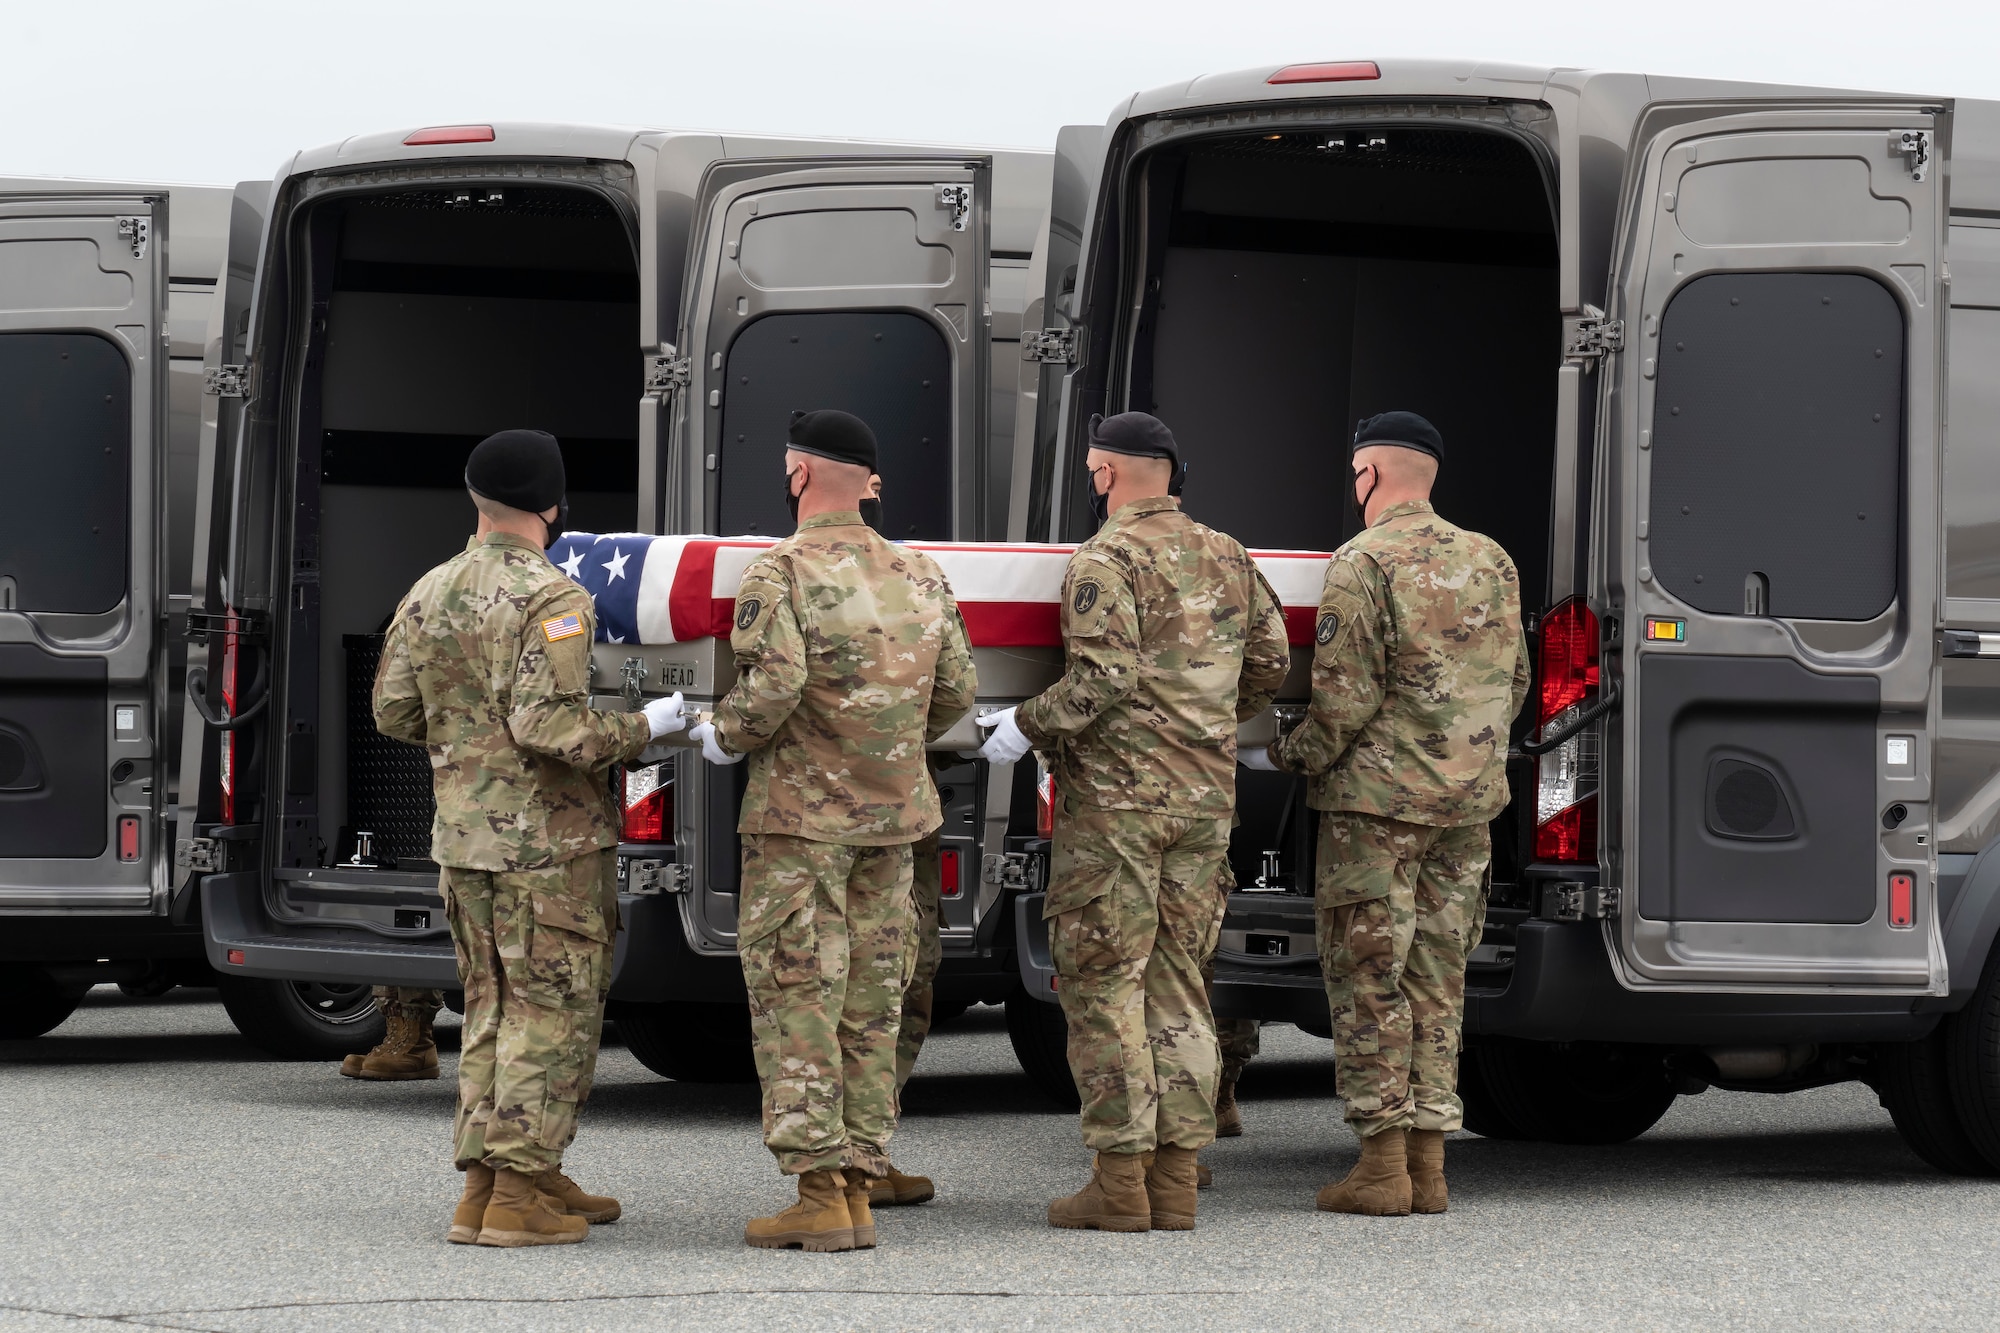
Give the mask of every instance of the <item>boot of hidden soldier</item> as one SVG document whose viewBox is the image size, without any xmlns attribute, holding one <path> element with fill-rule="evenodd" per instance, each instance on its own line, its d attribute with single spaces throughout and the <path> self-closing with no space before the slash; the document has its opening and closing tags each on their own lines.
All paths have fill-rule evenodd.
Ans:
<svg viewBox="0 0 2000 1333">
<path fill-rule="evenodd" d="M 1054 1200 L 1047 1211 L 1050 1226 L 1067 1229 L 1092 1229 L 1116 1232 L 1144 1232 L 1151 1229 L 1152 1206 L 1147 1187 L 1147 1166 L 1145 1154 L 1098 1152 L 1094 1162 L 1091 1181 L 1078 1193 Z"/>
<path fill-rule="evenodd" d="M 1412 1187 L 1407 1165 L 1405 1134 L 1401 1129 L 1385 1129 L 1361 1139 L 1361 1156 L 1346 1178 L 1319 1190 L 1315 1206 L 1321 1211 L 1378 1216 L 1408 1216 L 1412 1206 Z"/>
<path fill-rule="evenodd" d="M 904 1174 L 891 1165 L 884 1176 L 869 1181 L 868 1202 L 875 1207 L 908 1206 L 929 1203 L 935 1196 L 934 1182 L 928 1177 Z"/>
<path fill-rule="evenodd" d="M 1406 1151 L 1412 1190 L 1412 1211 L 1421 1214 L 1441 1214 L 1448 1210 L 1448 1191 L 1444 1171 L 1445 1133 L 1437 1130 L 1409 1130 L 1407 1137 Z"/>
<path fill-rule="evenodd" d="M 589 1224 L 582 1218 L 562 1212 L 560 1203 L 535 1189 L 535 1175 L 504 1168 L 495 1171 L 491 1196 L 485 1210 L 476 1243 L 487 1246 L 510 1247 L 579 1243 L 587 1237 Z"/>
<path fill-rule="evenodd" d="M 752 1219 L 745 1227 L 745 1244 L 760 1248 L 797 1248 L 810 1252 L 839 1252 L 858 1248 L 843 1172 L 837 1170 L 806 1171 L 797 1178 L 798 1201 L 774 1215 Z"/>
<path fill-rule="evenodd" d="M 623 1212 L 617 1198 L 587 1193 L 559 1168 L 551 1168 L 534 1177 L 536 1190 L 555 1201 L 571 1216 L 582 1217 L 590 1224 L 603 1224 L 617 1221 Z"/>
<path fill-rule="evenodd" d="M 1216 1134 L 1217 1138 L 1241 1136 L 1243 1132 L 1243 1121 L 1236 1097 L 1236 1080 L 1228 1078 L 1219 1080 L 1215 1104 Z"/>
<path fill-rule="evenodd" d="M 1153 1230 L 1194 1230 L 1200 1176 L 1195 1151 L 1171 1145 L 1162 1145 L 1148 1155 L 1145 1182 L 1150 1212 L 1150 1225 Z"/>
<path fill-rule="evenodd" d="M 362 1059 L 357 1077 L 370 1081 L 398 1081 L 437 1079 L 441 1074 L 431 1020 L 402 1016 L 389 1018 L 385 1040 Z"/>
</svg>

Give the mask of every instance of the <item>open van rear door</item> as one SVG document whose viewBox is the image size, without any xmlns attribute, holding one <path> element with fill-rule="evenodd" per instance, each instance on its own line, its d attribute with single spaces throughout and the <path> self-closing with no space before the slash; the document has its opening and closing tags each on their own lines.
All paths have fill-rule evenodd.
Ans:
<svg viewBox="0 0 2000 1333">
<path fill-rule="evenodd" d="M 0 905 L 23 911 L 145 911 L 166 891 L 160 816 L 165 794 L 161 637 L 167 348 L 164 339 L 166 202 L 160 195 L 57 193 L 0 195 L 0 475 L 7 479 L 12 513 L 0 532 Z"/>
<path fill-rule="evenodd" d="M 1623 343 L 1604 388 L 1596 521 L 1605 687 L 1623 692 L 1605 755 L 1604 884 L 1619 888 L 1605 930 L 1630 988 L 1943 993 L 1931 808 L 1940 519 L 1939 391 L 1945 115 L 1932 105 L 1786 105 L 1780 108 L 1660 106 L 1642 124 L 1627 184 L 1609 327 L 1578 329 L 1572 355 Z"/>
</svg>

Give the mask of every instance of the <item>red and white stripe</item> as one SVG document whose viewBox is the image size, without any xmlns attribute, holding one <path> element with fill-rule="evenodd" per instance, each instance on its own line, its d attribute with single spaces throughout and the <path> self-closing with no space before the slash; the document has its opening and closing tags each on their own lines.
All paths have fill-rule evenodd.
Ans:
<svg viewBox="0 0 2000 1333">
<path fill-rule="evenodd" d="M 911 543 L 937 561 L 954 592 L 973 644 L 982 647 L 1060 646 L 1059 616 L 1063 576 L 1074 546 L 1038 544 Z M 731 631 L 737 589 L 750 562 L 779 539 L 665 536 L 654 538 L 639 581 L 637 617 L 641 643 L 658 645 L 708 637 L 726 637 Z M 1312 644 L 1322 586 L 1330 556 L 1322 551 L 1253 551 L 1253 555 L 1284 607 L 1289 640 L 1296 645 Z"/>
</svg>

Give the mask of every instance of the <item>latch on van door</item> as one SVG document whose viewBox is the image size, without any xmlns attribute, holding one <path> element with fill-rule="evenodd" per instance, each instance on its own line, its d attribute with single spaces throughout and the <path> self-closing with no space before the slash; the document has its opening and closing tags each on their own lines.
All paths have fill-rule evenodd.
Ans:
<svg viewBox="0 0 2000 1333">
<path fill-rule="evenodd" d="M 628 862 L 627 891 L 636 896 L 653 896 L 663 894 L 682 894 L 688 892 L 691 885 L 691 867 L 685 864 L 652 859 L 635 859 Z"/>
<path fill-rule="evenodd" d="M 1071 327 L 1022 331 L 1022 360 L 1032 362 L 1064 364 L 1075 364 L 1078 329 Z"/>
<path fill-rule="evenodd" d="M 1904 156 L 1912 181 L 1922 182 L 1926 177 L 1931 155 L 1931 131 L 1915 129 L 1890 132 L 1888 143 L 1889 153 Z"/>
<path fill-rule="evenodd" d="M 963 184 L 940 184 L 935 187 L 937 207 L 951 210 L 952 215 L 951 224 L 952 230 L 962 232 L 967 230 L 972 203 L 972 186 Z"/>
<path fill-rule="evenodd" d="M 130 242 L 132 256 L 136 259 L 143 259 L 146 254 L 150 237 L 150 218 L 135 216 L 117 218 L 117 234 Z"/>
<path fill-rule="evenodd" d="M 1548 886 L 1544 903 L 1546 917 L 1560 922 L 1573 922 L 1614 918 L 1620 914 L 1621 891 L 1616 887 L 1570 883 L 1557 883 Z"/>
<path fill-rule="evenodd" d="M 222 398 L 241 398 L 246 396 L 250 377 L 250 368 L 248 364 L 218 366 L 205 371 L 203 389 L 205 394 Z"/>
<path fill-rule="evenodd" d="M 1594 365 L 1609 353 L 1623 351 L 1624 321 L 1606 319 L 1602 311 L 1586 305 L 1583 315 L 1564 317 L 1564 356 L 1565 363 Z"/>
<path fill-rule="evenodd" d="M 1012 890 L 1031 890 L 1039 888 L 1041 856 L 1026 852 L 986 854 L 982 859 L 982 878 L 984 882 Z"/>
<path fill-rule="evenodd" d="M 670 351 L 666 354 L 649 358 L 645 388 L 647 392 L 670 393 L 685 387 L 690 382 L 691 370 L 690 358 L 683 356 L 676 356 Z"/>
</svg>

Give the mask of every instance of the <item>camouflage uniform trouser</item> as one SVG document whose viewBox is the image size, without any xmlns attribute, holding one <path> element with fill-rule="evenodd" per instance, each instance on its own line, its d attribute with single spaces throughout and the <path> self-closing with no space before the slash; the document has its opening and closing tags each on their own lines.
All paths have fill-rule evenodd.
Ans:
<svg viewBox="0 0 2000 1333">
<path fill-rule="evenodd" d="M 1491 854 L 1487 824 L 1436 828 L 1351 811 L 1321 814 L 1318 846 L 1317 933 L 1332 1018 L 1339 1089 L 1351 1127 L 1362 1137 L 1393 1128 L 1454 1131 L 1462 1127 L 1462 1106 L 1456 1092 L 1466 959 L 1484 927 L 1483 880 Z"/>
<path fill-rule="evenodd" d="M 589 1095 L 611 976 L 612 944 L 617 925 L 615 850 L 594 851 L 547 870 L 499 872 L 444 868 L 440 879 L 466 1001 L 460 1061 L 455 1160 L 461 1169 L 477 1162 L 532 1174 L 557 1167 L 575 1134 L 578 1108 Z"/>
<path fill-rule="evenodd" d="M 940 834 L 936 832 L 912 845 L 913 852 L 911 945 L 914 952 L 914 965 L 903 998 L 896 1052 L 896 1088 L 899 1095 L 907 1082 L 930 1029 L 934 1010 L 934 984 L 941 961 L 940 923 L 941 897 Z"/>
<path fill-rule="evenodd" d="M 1166 1144 L 1195 1150 L 1213 1141 L 1218 1048 L 1202 978 L 1202 960 L 1213 956 L 1224 903 L 1214 889 L 1217 864 L 1227 853 L 1229 822 L 1226 818 L 1181 818 L 1097 808 L 1064 796 L 1056 813 L 1051 883 L 1045 907 L 1060 999 L 1068 1024 L 1068 1059 L 1082 1097 L 1081 1123 L 1085 1145 L 1097 1151 L 1138 1153 Z"/>
<path fill-rule="evenodd" d="M 1218 1041 L 1220 1063 L 1219 1078 L 1221 1083 L 1232 1084 L 1238 1081 L 1245 1066 L 1261 1051 L 1261 1022 L 1254 1018 L 1213 1018 Z M 1227 900 L 1237 883 L 1230 863 L 1225 855 L 1217 876 L 1217 890 L 1226 914 Z M 1206 995 L 1213 1015 L 1215 953 L 1212 947 L 1203 962 L 1201 975 Z"/>
<path fill-rule="evenodd" d="M 378 986 L 372 991 L 378 1008 L 386 1019 L 404 1018 L 426 1023 L 432 1022 L 443 1005 L 443 993 L 437 989 L 393 986 Z"/>
<path fill-rule="evenodd" d="M 744 835 L 739 950 L 750 1002 L 755 1057 L 763 1092 L 763 1138 L 787 1174 L 854 1167 L 873 1177 L 887 1173 L 886 1149 L 897 1117 L 896 1065 L 902 996 L 915 958 L 910 946 L 912 846 L 848 846 L 783 835 Z"/>
</svg>

